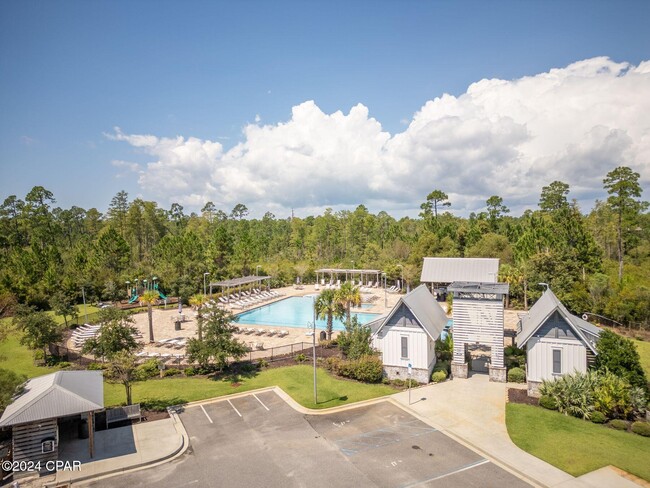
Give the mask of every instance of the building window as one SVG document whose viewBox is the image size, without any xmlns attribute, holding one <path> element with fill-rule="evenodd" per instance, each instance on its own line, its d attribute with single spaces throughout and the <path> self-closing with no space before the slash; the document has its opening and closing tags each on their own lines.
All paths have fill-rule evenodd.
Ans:
<svg viewBox="0 0 650 488">
<path fill-rule="evenodd" d="M 562 351 L 559 349 L 553 349 L 552 354 L 553 352 L 553 368 L 552 370 L 553 374 L 562 374 L 562 366 L 561 355 Z"/>
<path fill-rule="evenodd" d="M 408 337 L 406 336 L 401 336 L 401 358 L 405 359 L 408 358 Z"/>
</svg>

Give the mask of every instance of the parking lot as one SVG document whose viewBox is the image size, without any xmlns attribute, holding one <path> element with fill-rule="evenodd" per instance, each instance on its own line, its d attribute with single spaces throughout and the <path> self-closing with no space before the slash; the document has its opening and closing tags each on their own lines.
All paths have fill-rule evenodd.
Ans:
<svg viewBox="0 0 650 488">
<path fill-rule="evenodd" d="M 248 487 L 258 486 L 275 487 L 295 486 L 300 487 L 323 486 L 359 487 L 364 486 L 390 487 L 441 486 L 450 487 L 529 486 L 521 480 L 390 403 L 386 402 L 327 415 L 305 415 L 295 411 L 273 391 L 267 391 L 185 408 L 179 415 L 190 437 L 190 448 L 187 453 L 176 460 L 160 466 L 92 483 L 96 487 L 126 486 L 135 487 L 155 486 L 166 487 L 199 486 Z"/>
</svg>

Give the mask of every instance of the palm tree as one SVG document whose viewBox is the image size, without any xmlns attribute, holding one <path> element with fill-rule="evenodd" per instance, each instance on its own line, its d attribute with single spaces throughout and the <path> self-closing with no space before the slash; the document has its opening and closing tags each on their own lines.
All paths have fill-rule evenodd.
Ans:
<svg viewBox="0 0 650 488">
<path fill-rule="evenodd" d="M 361 296 L 359 288 L 346 281 L 335 293 L 335 298 L 345 310 L 346 318 L 347 323 L 351 320 L 351 305 L 358 306 L 361 304 Z"/>
<path fill-rule="evenodd" d="M 208 301 L 208 296 L 199 293 L 192 296 L 189 300 L 190 305 L 194 307 L 197 311 L 198 338 L 199 341 L 202 341 L 202 331 L 203 319 L 202 310 Z"/>
<path fill-rule="evenodd" d="M 315 311 L 318 318 L 327 320 L 327 325 L 326 329 L 329 341 L 331 340 L 333 328 L 333 318 L 341 318 L 344 314 L 344 310 L 340 303 L 336 298 L 335 290 L 327 289 L 320 293 L 314 304 Z"/>
<path fill-rule="evenodd" d="M 153 326 L 153 320 L 152 315 L 153 305 L 158 301 L 159 295 L 156 291 L 150 290 L 146 290 L 143 294 L 140 299 L 141 302 L 146 304 L 147 308 L 149 327 L 149 342 L 152 343 L 154 342 Z"/>
</svg>

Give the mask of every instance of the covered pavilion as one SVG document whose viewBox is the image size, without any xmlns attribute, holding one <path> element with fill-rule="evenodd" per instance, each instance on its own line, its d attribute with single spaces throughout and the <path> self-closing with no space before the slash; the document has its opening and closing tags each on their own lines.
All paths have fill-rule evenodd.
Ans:
<svg viewBox="0 0 650 488">
<path fill-rule="evenodd" d="M 264 276 L 251 275 L 217 282 L 210 282 L 209 287 L 211 296 L 213 292 L 213 287 L 220 287 L 224 294 L 224 288 L 229 300 L 232 287 L 233 288 L 237 288 L 240 293 L 243 285 L 244 286 L 256 283 L 261 287 L 264 280 L 268 280 L 267 287 L 270 288 L 270 282 L 271 276 Z"/>
<path fill-rule="evenodd" d="M 316 276 L 316 284 L 324 284 L 325 278 L 329 273 L 329 284 L 336 284 L 334 280 L 340 280 L 339 276 L 344 275 L 346 282 L 350 277 L 353 281 L 357 275 L 359 277 L 358 284 L 366 284 L 372 276 L 375 278 L 374 284 L 380 283 L 381 279 L 382 271 L 373 269 L 355 269 L 333 268 L 323 268 L 315 270 Z"/>
</svg>

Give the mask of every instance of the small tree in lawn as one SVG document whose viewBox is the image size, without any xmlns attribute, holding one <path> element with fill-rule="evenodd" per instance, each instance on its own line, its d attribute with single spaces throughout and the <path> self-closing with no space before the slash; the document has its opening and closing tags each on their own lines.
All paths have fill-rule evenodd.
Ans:
<svg viewBox="0 0 650 488">
<path fill-rule="evenodd" d="M 194 294 L 189 300 L 190 305 L 194 307 L 197 311 L 197 319 L 198 339 L 202 340 L 203 313 L 203 308 L 208 302 L 208 297 L 203 294 Z"/>
<path fill-rule="evenodd" d="M 137 369 L 137 357 L 131 352 L 125 350 L 116 353 L 112 357 L 109 366 L 106 372 L 109 381 L 122 384 L 125 388 L 127 406 L 132 404 L 132 389 L 133 383 L 141 379 Z"/>
<path fill-rule="evenodd" d="M 13 323 L 16 328 L 22 332 L 22 336 L 20 342 L 33 350 L 42 350 L 44 359 L 46 359 L 49 345 L 61 341 L 62 337 L 61 328 L 51 316 L 45 312 L 40 311 L 36 311 L 30 306 L 21 305 L 17 307 L 16 314 L 13 319 Z"/>
<path fill-rule="evenodd" d="M 203 337 L 201 340 L 193 338 L 188 341 L 187 350 L 190 361 L 197 362 L 203 367 L 207 367 L 212 360 L 220 371 L 227 366 L 230 358 L 235 360 L 244 356 L 247 350 L 246 346 L 233 337 L 235 332 L 235 328 L 233 324 L 236 318 L 226 310 L 216 308 L 205 315 L 203 322 Z"/>
<path fill-rule="evenodd" d="M 143 293 L 140 299 L 142 303 L 147 305 L 148 320 L 149 328 L 149 343 L 154 343 L 153 320 L 152 313 L 153 309 L 153 305 L 158 301 L 159 295 L 158 293 L 152 290 L 148 290 Z"/>
<path fill-rule="evenodd" d="M 126 311 L 111 307 L 111 308 L 102 309 L 99 313 L 99 321 L 101 325 L 99 333 L 97 337 L 87 340 L 84 345 L 82 351 L 85 353 L 92 353 L 97 357 L 105 357 L 110 361 L 118 353 L 122 351 L 132 353 L 140 349 L 142 345 L 136 341 L 133 335 L 137 333 L 137 329 L 133 325 L 134 321 L 130 314 Z"/>
<path fill-rule="evenodd" d="M 371 347 L 371 338 L 372 332 L 369 326 L 359 324 L 356 316 L 345 323 L 345 331 L 340 333 L 337 339 L 339 346 L 348 359 L 353 360 L 357 359 L 363 356 L 373 355 L 377 352 Z"/>
<path fill-rule="evenodd" d="M 342 318 L 344 314 L 344 310 L 340 303 L 336 298 L 335 290 L 327 289 L 321 292 L 316 300 L 314 305 L 316 314 L 319 319 L 327 319 L 327 324 L 326 329 L 329 341 L 331 340 L 333 329 L 333 318 Z"/>
<path fill-rule="evenodd" d="M 72 319 L 76 319 L 78 315 L 78 311 L 73 297 L 61 290 L 53 294 L 49 301 L 51 307 L 57 315 L 63 316 L 66 328 L 68 327 L 68 316 Z"/>
</svg>

